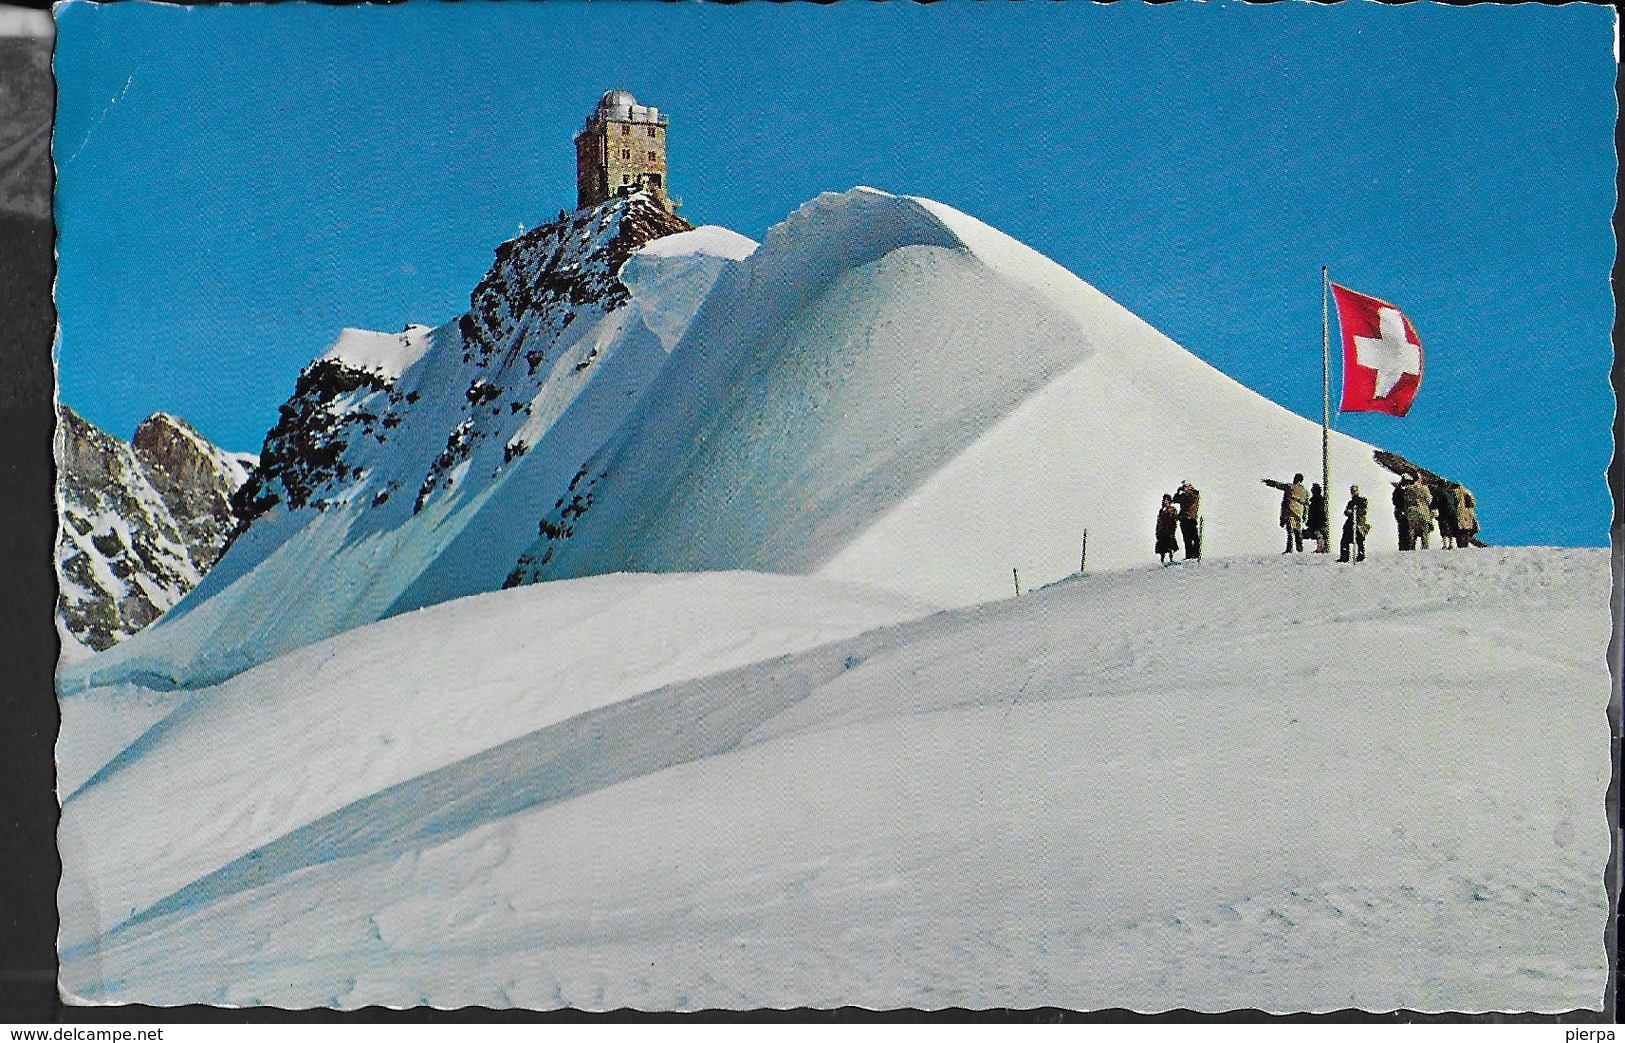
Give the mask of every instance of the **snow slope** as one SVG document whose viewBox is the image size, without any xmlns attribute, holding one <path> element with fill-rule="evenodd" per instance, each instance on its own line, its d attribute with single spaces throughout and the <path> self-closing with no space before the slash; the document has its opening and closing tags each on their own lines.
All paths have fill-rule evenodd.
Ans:
<svg viewBox="0 0 1625 1043">
<path fill-rule="evenodd" d="M 464 317 L 435 329 L 412 325 L 398 335 L 348 329 L 304 371 L 266 442 L 261 469 L 235 502 L 249 525 L 193 595 L 165 617 L 160 634 L 60 671 L 61 691 L 126 680 L 154 689 L 206 685 L 293 649 L 391 614 L 498 587 L 535 532 L 535 520 L 563 491 L 581 464 L 628 414 L 719 273 L 755 244 L 724 229 L 694 229 L 639 194 L 578 212 L 503 244 Z M 639 249 L 674 232 L 677 240 L 644 259 Z"/>
<path fill-rule="evenodd" d="M 680 1009 L 800 1005 L 1330 1009 L 1509 1010 L 1599 1007 L 1604 987 L 1609 559 L 1602 550 L 1516 550 L 1388 555 L 1360 566 L 1273 556 L 1085 574 L 1020 598 L 898 622 L 811 648 L 830 604 L 846 599 L 841 622 L 902 609 L 793 576 L 619 576 L 469 598 L 357 631 L 242 674 L 145 741 L 63 809 L 64 990 L 82 1001 L 307 1005 L 407 1004 Z M 754 662 L 738 631 L 794 602 L 787 624 L 807 650 Z M 637 634 L 652 616 L 679 627 L 695 659 L 667 672 L 646 667 Z M 492 624 L 558 612 L 576 620 L 564 628 L 525 625 L 524 670 L 492 662 Z M 90 934 L 144 908 L 148 912 L 97 939 Z"/>
<path fill-rule="evenodd" d="M 861 188 L 812 200 L 769 233 L 760 249 L 722 276 L 640 408 L 586 466 L 583 481 L 541 523 L 542 533 L 510 583 L 602 572 L 739 568 L 818 575 L 878 585 L 948 604 L 973 603 L 1009 593 L 1012 567 L 1030 584 L 1054 581 L 1078 568 L 1082 530 L 1088 529 L 1090 563 L 1113 568 L 1152 558 L 1154 515 L 1161 496 L 1188 478 L 1202 491 L 1210 556 L 1279 549 L 1278 495 L 1259 480 L 1319 472 L 1319 429 L 1221 374 L 1052 261 L 944 204 Z M 1393 546 L 1384 506 L 1390 487 L 1369 446 L 1338 434 L 1332 441 L 1333 513 L 1340 512 L 1350 483 L 1364 486 L 1374 505 L 1374 549 Z"/>
<path fill-rule="evenodd" d="M 400 616 L 303 648 L 199 692 L 85 779 L 102 730 L 126 733 L 132 693 L 99 690 L 64 699 L 64 719 L 83 726 L 63 738 L 84 751 L 64 772 L 61 843 L 88 876 L 113 885 L 93 887 L 89 905 L 64 886 L 61 938 L 71 946 L 278 836 L 362 798 L 547 725 L 664 684 L 806 648 L 931 609 L 899 595 L 771 576 L 699 574 L 647 578 L 616 575 L 479 597 Z M 175 813 L 155 818 L 129 811 L 167 804 Z M 94 707 L 111 705 L 100 723 Z"/>
</svg>

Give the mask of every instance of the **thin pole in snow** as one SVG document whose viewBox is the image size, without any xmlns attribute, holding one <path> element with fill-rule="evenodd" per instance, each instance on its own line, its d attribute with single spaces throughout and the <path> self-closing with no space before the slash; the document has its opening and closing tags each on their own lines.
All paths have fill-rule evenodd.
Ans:
<svg viewBox="0 0 1625 1043">
<path fill-rule="evenodd" d="M 1087 547 L 1088 529 L 1084 528 L 1082 536 L 1082 542 L 1080 556 L 1080 564 L 1079 573 L 1085 572 L 1087 559 Z"/>
<path fill-rule="evenodd" d="M 1015 587 L 1015 595 L 1019 598 L 1022 594 L 1021 586 L 1019 578 L 1019 571 L 1015 568 L 1012 569 Z"/>
<path fill-rule="evenodd" d="M 1329 538 L 1330 522 L 1330 505 L 1332 501 L 1332 488 L 1330 480 L 1329 455 L 1330 408 L 1329 381 L 1329 273 L 1328 266 L 1323 265 L 1322 271 L 1323 277 L 1323 428 L 1322 437 L 1323 473 L 1322 489 L 1327 513 L 1327 534 Z"/>
<path fill-rule="evenodd" d="M 1198 522 L 1198 539 L 1196 543 L 1196 560 L 1201 561 L 1205 550 L 1205 515 L 1199 515 Z"/>
</svg>

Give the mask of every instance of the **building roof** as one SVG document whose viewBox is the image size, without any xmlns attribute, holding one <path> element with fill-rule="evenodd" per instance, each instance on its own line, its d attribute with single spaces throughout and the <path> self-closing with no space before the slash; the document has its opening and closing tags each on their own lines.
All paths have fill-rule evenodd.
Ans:
<svg viewBox="0 0 1625 1043">
<path fill-rule="evenodd" d="M 667 120 L 656 107 L 640 105 L 629 91 L 621 89 L 613 89 L 605 92 L 587 121 L 587 126 L 607 120 L 665 125 Z"/>
</svg>

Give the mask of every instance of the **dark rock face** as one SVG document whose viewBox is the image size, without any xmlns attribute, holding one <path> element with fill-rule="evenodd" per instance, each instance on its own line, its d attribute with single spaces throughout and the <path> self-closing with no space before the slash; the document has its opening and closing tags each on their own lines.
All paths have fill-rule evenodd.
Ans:
<svg viewBox="0 0 1625 1043">
<path fill-rule="evenodd" d="M 524 340 L 538 343 L 555 338 L 582 305 L 595 305 L 606 313 L 625 304 L 630 295 L 617 276 L 626 260 L 638 249 L 657 238 L 692 230 L 693 226 L 644 195 L 636 195 L 577 212 L 530 231 L 497 247 L 495 264 L 471 294 L 471 309 L 460 321 L 465 343 L 465 358 L 489 357 L 522 326 L 528 326 Z M 605 221 L 606 213 L 622 209 L 616 234 L 583 258 L 578 243 Z M 534 373 L 541 360 L 527 360 L 530 372 Z"/>
<path fill-rule="evenodd" d="M 130 443 L 134 454 L 174 521 L 194 564 L 202 571 L 212 565 L 223 549 L 226 535 L 234 529 L 236 522 L 230 498 L 242 482 L 239 473 L 221 467 L 220 452 L 182 421 L 158 413 L 139 424 Z"/>
<path fill-rule="evenodd" d="M 279 420 L 267 435 L 256 470 L 234 495 L 232 504 L 235 514 L 246 524 L 284 500 L 292 510 L 304 507 L 318 489 L 349 477 L 351 470 L 343 458 L 355 427 L 369 434 L 376 415 L 359 411 L 333 408 L 342 398 L 356 392 L 389 391 L 383 378 L 332 359 L 319 359 L 307 366 L 297 379 L 293 396 L 279 408 Z M 399 396 L 390 395 L 390 405 L 399 405 Z"/>
<path fill-rule="evenodd" d="M 262 449 L 257 470 L 233 497 L 233 508 L 243 527 L 281 504 L 289 511 L 323 510 L 348 495 L 361 475 L 370 473 L 383 487 L 365 497 L 373 507 L 395 511 L 404 502 L 414 514 L 453 485 L 453 475 L 483 443 L 501 444 L 503 464 L 522 456 L 529 446 L 509 441 L 529 414 L 529 403 L 546 379 L 563 333 L 582 316 L 608 313 L 629 303 L 630 293 L 617 277 L 627 258 L 650 241 L 694 227 L 646 195 L 637 194 L 565 215 L 497 246 L 494 264 L 472 292 L 469 311 L 456 320 L 454 336 L 460 338 L 461 365 L 451 406 L 441 397 L 398 388 L 399 376 L 360 368 L 335 357 L 320 357 L 305 368 Z M 436 447 L 429 457 L 415 457 L 399 448 L 401 441 Z M 575 368 L 594 364 L 591 356 Z"/>
<path fill-rule="evenodd" d="M 228 499 L 246 475 L 245 462 L 219 450 L 181 420 L 157 413 L 140 424 L 131 445 L 101 431 L 65 407 L 59 407 L 55 449 L 58 471 L 58 615 L 65 633 L 90 650 L 103 650 L 150 624 L 197 582 L 218 557 L 236 523 Z"/>
</svg>

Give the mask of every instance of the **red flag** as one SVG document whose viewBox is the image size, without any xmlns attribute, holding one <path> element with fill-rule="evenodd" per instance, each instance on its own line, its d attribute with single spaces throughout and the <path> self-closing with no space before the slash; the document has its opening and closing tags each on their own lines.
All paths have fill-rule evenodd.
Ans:
<svg viewBox="0 0 1625 1043">
<path fill-rule="evenodd" d="M 1408 412 L 1420 383 L 1423 366 L 1423 352 L 1420 340 L 1409 320 L 1395 306 L 1332 283 L 1343 343 L 1344 371 L 1340 411 L 1379 411 L 1402 417 Z"/>
</svg>

